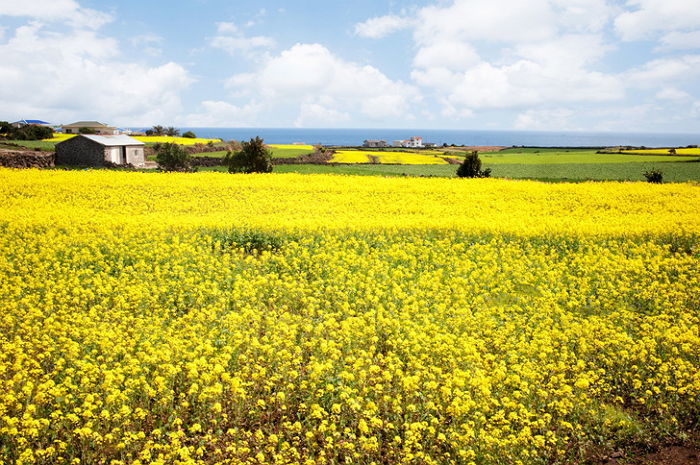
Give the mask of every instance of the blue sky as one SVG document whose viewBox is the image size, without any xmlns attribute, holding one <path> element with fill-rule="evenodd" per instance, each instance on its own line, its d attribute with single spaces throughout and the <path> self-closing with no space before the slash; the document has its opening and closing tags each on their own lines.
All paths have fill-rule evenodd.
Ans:
<svg viewBox="0 0 700 465">
<path fill-rule="evenodd" d="M 437 0 L 409 2 L 357 0 L 352 2 L 315 1 L 295 2 L 202 0 L 162 1 L 29 0 L 24 2 L 0 0 L 0 119 L 36 118 L 61 123 L 92 118 L 113 124 L 134 126 L 158 124 L 188 126 L 435 128 L 679 132 L 700 133 L 700 9 L 693 0 Z"/>
</svg>

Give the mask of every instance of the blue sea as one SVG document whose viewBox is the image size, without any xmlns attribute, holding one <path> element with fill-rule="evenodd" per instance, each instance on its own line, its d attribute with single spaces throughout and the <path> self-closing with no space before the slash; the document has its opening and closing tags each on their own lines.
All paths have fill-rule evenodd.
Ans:
<svg viewBox="0 0 700 465">
<path fill-rule="evenodd" d="M 310 129 L 288 128 L 180 128 L 182 133 L 191 129 L 198 137 L 209 138 L 220 138 L 226 140 L 246 140 L 259 136 L 268 144 L 290 144 L 297 143 L 331 145 L 361 145 L 365 139 L 378 139 L 390 142 L 417 136 L 422 137 L 424 141 L 437 144 L 483 146 L 527 146 L 550 147 L 601 147 L 626 145 L 652 147 L 681 147 L 689 145 L 700 145 L 700 134 L 613 133 L 562 132 L 506 131 L 470 130 L 400 129 Z M 141 130 L 145 128 L 131 128 Z"/>
</svg>

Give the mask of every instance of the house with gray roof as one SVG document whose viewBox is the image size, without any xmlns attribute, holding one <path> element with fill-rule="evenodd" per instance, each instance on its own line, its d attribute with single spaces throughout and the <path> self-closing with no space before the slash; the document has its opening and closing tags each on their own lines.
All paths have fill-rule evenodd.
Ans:
<svg viewBox="0 0 700 465">
<path fill-rule="evenodd" d="M 93 166 L 97 167 L 115 165 L 141 167 L 145 165 L 144 143 L 126 135 L 94 135 L 82 134 L 56 144 L 56 165 Z"/>
<path fill-rule="evenodd" d="M 67 125 L 63 125 L 62 128 L 63 132 L 67 134 L 78 134 L 82 133 L 95 134 L 102 134 L 115 135 L 120 133 L 118 129 L 96 121 L 79 121 Z"/>
</svg>

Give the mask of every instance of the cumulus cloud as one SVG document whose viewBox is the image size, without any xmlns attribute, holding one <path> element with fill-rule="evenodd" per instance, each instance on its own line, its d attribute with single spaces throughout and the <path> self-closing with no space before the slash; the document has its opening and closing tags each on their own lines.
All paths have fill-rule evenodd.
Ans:
<svg viewBox="0 0 700 465">
<path fill-rule="evenodd" d="M 386 15 L 383 16 L 371 18 L 361 23 L 356 24 L 354 29 L 356 34 L 362 37 L 376 39 L 382 38 L 400 30 L 406 29 L 414 25 L 414 20 L 410 17 L 394 15 Z"/>
<path fill-rule="evenodd" d="M 676 31 L 668 33 L 661 37 L 658 45 L 656 51 L 688 50 L 695 49 L 700 49 L 700 29 L 692 32 L 680 32 Z"/>
<path fill-rule="evenodd" d="M 631 70 L 626 73 L 626 81 L 632 86 L 645 89 L 652 89 L 661 86 L 667 86 L 671 83 L 694 80 L 700 75 L 700 55 L 684 55 L 686 56 L 664 58 L 652 60 L 646 63 L 642 66 Z"/>
<path fill-rule="evenodd" d="M 186 117 L 183 121 L 183 125 L 195 127 L 248 127 L 252 126 L 255 119 L 260 110 L 260 106 L 255 104 L 250 104 L 243 106 L 237 106 L 225 101 L 221 101 L 205 100 L 200 105 L 200 111 Z"/>
<path fill-rule="evenodd" d="M 513 108 L 561 103 L 614 100 L 624 97 L 624 86 L 619 77 L 596 71 L 595 66 L 611 48 L 605 41 L 602 30 L 614 13 L 604 0 L 535 0 L 531 2 L 478 0 L 455 0 L 448 4 L 441 3 L 418 10 L 414 35 L 416 49 L 411 76 L 416 83 L 435 92 L 446 114 L 471 115 L 476 110 Z"/>
<path fill-rule="evenodd" d="M 657 93 L 655 97 L 660 100 L 686 100 L 691 98 L 690 94 L 686 92 L 673 87 L 665 87 Z"/>
<path fill-rule="evenodd" d="M 277 43 L 272 38 L 265 36 L 257 36 L 247 37 L 235 24 L 228 22 L 224 22 L 217 25 L 217 35 L 210 40 L 210 46 L 223 50 L 232 55 L 236 55 L 240 54 L 250 56 L 255 53 L 267 50 L 274 47 Z"/>
<path fill-rule="evenodd" d="M 0 16 L 28 17 L 46 22 L 65 22 L 75 27 L 98 29 L 108 22 L 112 21 L 112 16 L 104 12 L 82 7 L 74 0 L 34 0 L 28 1 L 4 0 L 0 0 Z"/>
<path fill-rule="evenodd" d="M 557 108 L 555 109 L 546 109 L 528 110 L 521 113 L 516 117 L 514 128 L 521 130 L 534 130 L 549 131 L 556 130 L 561 131 L 578 129 L 571 119 L 575 116 L 575 112 L 570 109 L 564 108 Z"/>
<path fill-rule="evenodd" d="M 346 121 L 349 115 L 358 115 L 377 120 L 390 117 L 406 118 L 411 110 L 411 103 L 421 98 L 415 87 L 399 81 L 393 81 L 376 68 L 343 60 L 321 44 L 297 44 L 277 55 L 269 57 L 255 72 L 234 75 L 227 81 L 227 87 L 238 96 L 248 96 L 252 99 L 260 98 L 269 105 L 290 105 L 298 109 L 295 124 L 299 126 L 315 125 L 321 123 L 325 126 L 332 122 Z"/>
<path fill-rule="evenodd" d="M 294 127 L 323 127 L 334 126 L 348 121 L 352 118 L 349 113 L 317 103 L 309 102 L 305 102 L 300 105 L 299 115 L 294 123 Z"/>
<path fill-rule="evenodd" d="M 57 30 L 51 27 L 57 20 L 53 18 L 50 24 L 32 18 L 29 22 L 11 31 L 6 42 L 0 44 L 0 96 L 4 112 L 10 116 L 45 119 L 57 123 L 80 119 L 97 119 L 116 124 L 151 124 L 155 121 L 168 119 L 181 110 L 180 94 L 192 81 L 188 73 L 181 65 L 170 62 L 156 67 L 121 59 L 118 40 L 101 35 L 97 30 L 76 25 L 69 20 L 57 24 L 62 28 Z M 14 8 L 9 11 L 17 15 L 42 16 L 30 8 Z M 54 3 L 68 11 L 75 6 L 75 2 L 62 0 Z M 33 6 L 43 2 L 32 2 Z"/>
<path fill-rule="evenodd" d="M 623 40 L 632 41 L 651 37 L 657 32 L 686 30 L 691 29 L 697 31 L 700 27 L 700 8 L 691 4 L 686 0 L 628 0 L 627 6 L 635 9 L 623 11 L 615 20 L 615 29 Z"/>
</svg>

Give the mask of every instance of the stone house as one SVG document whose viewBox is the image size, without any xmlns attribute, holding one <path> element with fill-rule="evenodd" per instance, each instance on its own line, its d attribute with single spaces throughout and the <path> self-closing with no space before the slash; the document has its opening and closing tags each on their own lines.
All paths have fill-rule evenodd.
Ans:
<svg viewBox="0 0 700 465">
<path fill-rule="evenodd" d="M 125 165 L 129 164 L 135 167 L 143 167 L 145 163 L 144 143 L 127 135 L 92 135 L 82 134 L 56 144 L 56 165 L 103 166 L 111 164 L 120 165 Z"/>
<path fill-rule="evenodd" d="M 119 130 L 115 128 L 96 121 L 81 121 L 62 126 L 63 132 L 67 134 L 80 134 L 81 129 L 89 131 L 91 133 L 113 135 L 119 134 Z"/>
<path fill-rule="evenodd" d="M 380 148 L 387 147 L 388 145 L 386 141 L 382 140 L 365 140 L 363 144 L 364 147 L 373 148 Z"/>
</svg>

